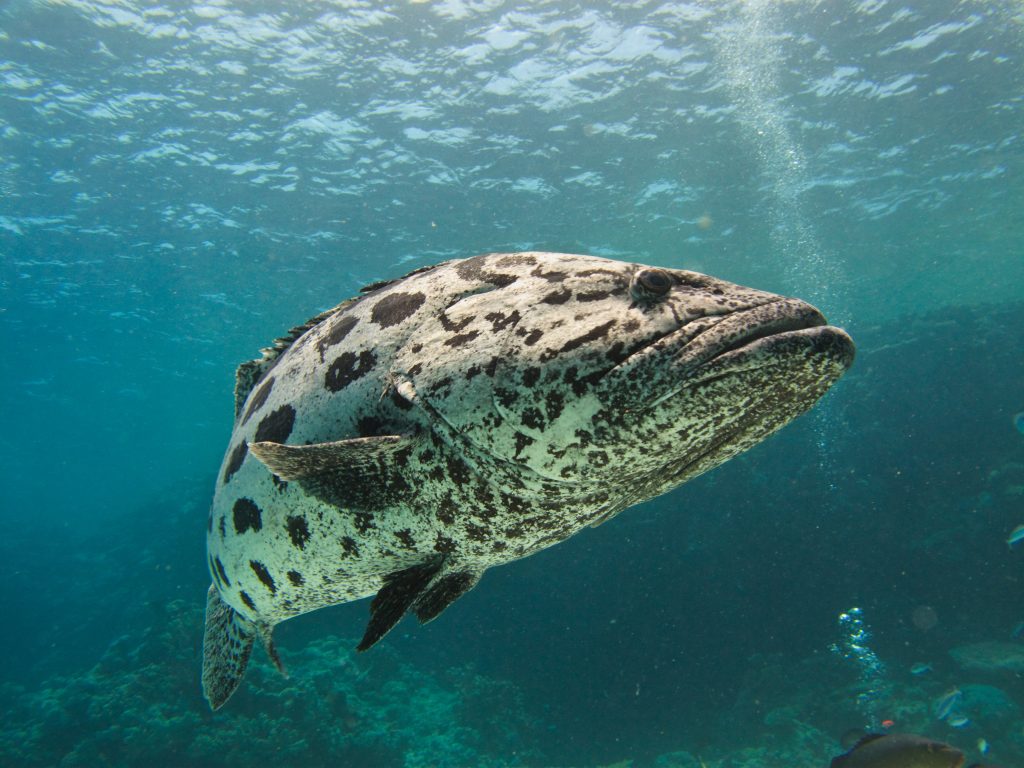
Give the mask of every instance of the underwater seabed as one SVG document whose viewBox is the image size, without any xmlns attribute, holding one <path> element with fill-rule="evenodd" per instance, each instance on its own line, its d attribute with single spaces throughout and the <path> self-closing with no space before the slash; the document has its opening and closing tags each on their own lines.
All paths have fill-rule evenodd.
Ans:
<svg viewBox="0 0 1024 768">
<path fill-rule="evenodd" d="M 326 637 L 283 655 L 294 674 L 285 682 L 264 658 L 255 659 L 242 689 L 223 712 L 212 713 L 196 693 L 197 661 L 192 636 L 203 615 L 200 602 L 173 601 L 165 607 L 163 621 L 140 634 L 121 637 L 86 674 L 52 677 L 34 691 L 8 682 L 0 688 L 0 696 L 9 703 L 0 727 L 0 764 L 24 766 L 247 766 L 272 764 L 279 767 L 337 765 L 373 768 L 556 768 L 545 760 L 540 744 L 550 736 L 546 724 L 526 711 L 521 693 L 513 684 L 487 678 L 467 668 L 428 674 L 403 662 L 384 645 L 372 658 L 353 654 L 354 638 Z M 688 747 L 641 760 L 625 758 L 603 768 L 764 768 L 768 766 L 823 768 L 843 750 L 837 737 L 865 717 L 855 706 L 864 689 L 843 659 L 825 653 L 796 664 L 760 657 L 748 659 L 747 680 L 727 720 L 699 751 Z M 945 675 L 915 676 L 908 670 L 892 675 L 874 706 L 899 725 L 897 729 L 952 743 L 977 762 L 980 737 L 993 745 L 985 760 L 1007 766 L 1024 765 L 1024 731 L 1020 707 L 1024 686 L 1017 673 L 996 662 L 972 675 L 951 665 L 949 670 L 963 694 L 959 710 L 970 717 L 970 725 L 957 729 L 935 718 L 932 703 L 951 687 Z"/>
</svg>

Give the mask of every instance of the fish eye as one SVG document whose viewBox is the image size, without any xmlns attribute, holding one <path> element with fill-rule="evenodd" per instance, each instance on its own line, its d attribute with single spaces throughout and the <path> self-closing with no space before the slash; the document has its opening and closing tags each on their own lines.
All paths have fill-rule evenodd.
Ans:
<svg viewBox="0 0 1024 768">
<path fill-rule="evenodd" d="M 657 299 L 666 296 L 672 287 L 673 281 L 667 271 L 655 268 L 646 268 L 640 270 L 634 275 L 631 286 L 631 292 L 634 298 L 640 301 Z"/>
</svg>

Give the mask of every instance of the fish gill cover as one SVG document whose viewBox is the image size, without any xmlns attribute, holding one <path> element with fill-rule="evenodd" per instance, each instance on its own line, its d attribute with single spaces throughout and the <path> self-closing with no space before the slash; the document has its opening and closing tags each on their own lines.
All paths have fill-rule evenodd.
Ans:
<svg viewBox="0 0 1024 768">
<path fill-rule="evenodd" d="M 875 717 L 961 748 L 972 762 L 1014 765 L 1024 760 L 1016 714 L 1024 698 L 1007 644 L 1019 644 L 1021 547 L 1005 543 L 1024 518 L 1024 441 L 1015 418 L 1024 409 L 1020 105 L 1023 32 L 1019 4 L 1008 2 L 711 3 L 415 2 L 14 2 L 0 8 L 0 317 L 5 339 L 0 446 L 6 481 L 0 511 L 6 658 L 0 762 L 29 765 L 243 764 L 271 754 L 279 764 L 585 766 L 626 760 L 663 766 L 827 765 L 850 727 L 876 727 Z M 201 543 L 215 470 L 231 428 L 233 369 L 280 333 L 375 282 L 450 258 L 524 249 L 583 253 L 702 273 L 809 301 L 857 338 L 859 363 L 817 409 L 760 447 L 669 495 L 554 549 L 500 570 L 422 632 L 399 626 L 377 657 L 346 655 L 364 631 L 365 602 L 284 623 L 276 636 L 292 680 L 278 680 L 257 657 L 254 686 L 214 716 L 198 696 L 200 596 L 209 582 Z M 887 678 L 872 683 L 871 713 L 856 707 L 865 685 L 857 668 L 826 649 L 841 640 L 835 617 L 855 605 L 862 609 Z M 966 728 L 933 718 L 933 702 L 956 687 Z"/>
</svg>

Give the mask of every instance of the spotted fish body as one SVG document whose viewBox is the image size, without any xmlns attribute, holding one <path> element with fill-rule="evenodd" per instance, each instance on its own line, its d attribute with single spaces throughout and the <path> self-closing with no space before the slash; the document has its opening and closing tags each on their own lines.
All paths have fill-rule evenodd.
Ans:
<svg viewBox="0 0 1024 768">
<path fill-rule="evenodd" d="M 804 302 L 735 285 L 690 271 L 666 270 L 588 256 L 528 252 L 486 255 L 437 265 L 376 286 L 307 322 L 237 372 L 235 428 L 219 475 L 208 527 L 208 559 L 213 582 L 208 595 L 203 688 L 214 709 L 222 705 L 240 683 L 256 636 L 277 662 L 270 631 L 278 622 L 321 607 L 376 595 L 361 649 L 369 648 L 408 612 L 427 622 L 475 585 L 487 568 L 527 556 L 693 478 L 755 444 L 810 407 L 846 370 L 853 359 L 853 342 Z"/>
</svg>

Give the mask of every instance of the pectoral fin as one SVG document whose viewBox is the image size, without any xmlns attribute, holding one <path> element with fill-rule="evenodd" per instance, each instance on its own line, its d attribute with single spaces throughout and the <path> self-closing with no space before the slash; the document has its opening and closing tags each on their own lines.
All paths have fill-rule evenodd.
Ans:
<svg viewBox="0 0 1024 768">
<path fill-rule="evenodd" d="M 256 442 L 249 446 L 249 451 L 273 473 L 283 480 L 297 482 L 303 490 L 329 504 L 343 508 L 377 509 L 390 505 L 396 499 L 410 491 L 404 470 L 415 441 L 412 437 L 393 435 L 353 439 L 309 445 L 288 445 L 271 442 Z"/>
</svg>

